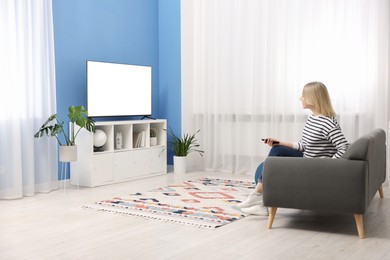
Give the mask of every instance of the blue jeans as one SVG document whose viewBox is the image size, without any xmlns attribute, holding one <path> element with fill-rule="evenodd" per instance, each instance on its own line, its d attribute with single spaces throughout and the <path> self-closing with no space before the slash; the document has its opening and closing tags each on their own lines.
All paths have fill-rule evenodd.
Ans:
<svg viewBox="0 0 390 260">
<path fill-rule="evenodd" d="M 297 150 L 284 146 L 273 146 L 269 153 L 268 157 L 272 156 L 291 157 L 303 157 L 303 153 Z M 256 184 L 259 182 L 261 182 L 263 173 L 263 166 L 264 162 L 262 162 L 258 167 L 255 174 L 255 180 Z"/>
</svg>

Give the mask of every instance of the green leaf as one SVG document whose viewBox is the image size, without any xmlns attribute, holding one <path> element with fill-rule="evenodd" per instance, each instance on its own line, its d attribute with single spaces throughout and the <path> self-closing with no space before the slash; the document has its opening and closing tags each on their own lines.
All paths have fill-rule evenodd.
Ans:
<svg viewBox="0 0 390 260">
<path fill-rule="evenodd" d="M 56 114 L 51 115 L 46 121 L 40 128 L 36 134 L 34 134 L 34 137 L 37 138 L 44 136 L 55 137 L 60 145 L 62 145 L 58 137 L 61 133 L 64 137 L 67 145 L 75 145 L 75 140 L 80 130 L 83 128 L 91 132 L 95 132 L 95 124 L 93 120 L 88 117 L 88 113 L 86 109 L 82 106 L 74 106 L 70 105 L 68 109 L 68 117 L 71 124 L 70 130 L 70 134 L 65 133 L 63 126 L 65 122 L 59 122 Z M 74 130 L 74 124 L 76 124 L 81 128 L 75 134 Z"/>
<path fill-rule="evenodd" d="M 193 134 L 189 134 L 187 133 L 181 138 L 180 138 L 175 134 L 171 128 L 169 128 L 168 134 L 170 135 L 171 139 L 168 143 L 170 145 L 175 156 L 186 156 L 190 153 L 192 152 L 196 152 L 203 156 L 204 151 L 196 148 L 200 147 L 196 138 L 195 137 L 197 133 L 199 133 L 200 130 Z"/>
</svg>

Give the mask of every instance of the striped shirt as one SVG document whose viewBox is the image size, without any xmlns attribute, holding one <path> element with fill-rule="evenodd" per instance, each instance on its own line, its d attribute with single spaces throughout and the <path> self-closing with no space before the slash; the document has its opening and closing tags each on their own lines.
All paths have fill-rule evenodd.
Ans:
<svg viewBox="0 0 390 260">
<path fill-rule="evenodd" d="M 293 143 L 293 148 L 300 151 L 304 153 L 304 157 L 311 158 L 340 158 L 344 154 L 348 147 L 348 143 L 342 132 L 340 127 L 336 119 L 328 117 L 322 115 L 318 116 L 311 115 L 306 122 L 302 133 L 302 137 L 300 142 Z"/>
</svg>

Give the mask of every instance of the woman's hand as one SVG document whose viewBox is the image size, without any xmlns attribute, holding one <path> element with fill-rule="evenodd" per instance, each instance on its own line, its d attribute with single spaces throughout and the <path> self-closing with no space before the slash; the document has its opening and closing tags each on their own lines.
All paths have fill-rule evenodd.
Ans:
<svg viewBox="0 0 390 260">
<path fill-rule="evenodd" d="M 269 145 L 270 146 L 275 146 L 279 144 L 280 142 L 278 140 L 271 138 L 265 138 L 267 139 L 263 139 L 261 140 L 265 142 L 264 143 Z"/>
</svg>

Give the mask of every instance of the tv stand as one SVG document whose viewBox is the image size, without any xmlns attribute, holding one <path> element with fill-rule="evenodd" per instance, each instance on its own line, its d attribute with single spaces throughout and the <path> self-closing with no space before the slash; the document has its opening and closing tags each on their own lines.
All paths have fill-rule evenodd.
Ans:
<svg viewBox="0 0 390 260">
<path fill-rule="evenodd" d="M 144 116 L 140 119 L 142 120 L 146 119 L 145 118 L 153 120 L 156 120 L 156 118 L 154 118 L 151 116 Z"/>
<path fill-rule="evenodd" d="M 71 164 L 70 184 L 91 187 L 121 182 L 163 174 L 167 174 L 167 135 L 166 131 L 167 125 L 166 120 L 162 119 L 156 119 L 154 120 L 107 121 L 101 121 L 95 122 L 96 128 L 103 131 L 107 137 L 106 143 L 101 147 L 95 151 L 93 144 L 94 134 L 84 129 L 80 130 L 76 143 L 78 152 L 78 159 Z M 157 142 L 151 142 L 150 131 L 152 128 L 157 135 Z M 75 130 L 79 129 L 78 125 Z"/>
</svg>

